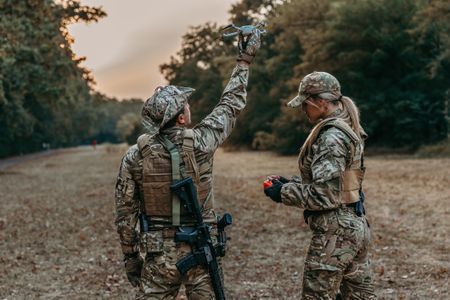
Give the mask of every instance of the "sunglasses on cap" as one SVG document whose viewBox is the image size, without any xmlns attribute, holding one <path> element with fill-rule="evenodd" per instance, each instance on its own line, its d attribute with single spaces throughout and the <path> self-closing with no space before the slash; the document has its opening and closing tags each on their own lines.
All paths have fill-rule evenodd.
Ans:
<svg viewBox="0 0 450 300">
<path fill-rule="evenodd" d="M 303 101 L 301 105 L 302 109 L 305 109 L 307 104 L 308 104 L 309 100 L 309 99 L 313 99 L 314 100 L 320 98 L 319 95 L 320 94 L 307 94 L 307 96 L 304 101 Z"/>
</svg>

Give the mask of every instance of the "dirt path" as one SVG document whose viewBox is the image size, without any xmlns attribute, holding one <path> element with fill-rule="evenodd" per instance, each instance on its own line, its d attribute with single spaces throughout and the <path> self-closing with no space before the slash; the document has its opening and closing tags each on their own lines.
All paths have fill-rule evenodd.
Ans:
<svg viewBox="0 0 450 300">
<path fill-rule="evenodd" d="M 90 147 L 65 150 L 52 156 L 44 156 L 8 166 L 6 172 L 0 172 L 0 279 L 0 299 L 132 299 L 134 293 L 124 274 L 118 238 L 115 232 L 113 189 L 123 147 L 99 147 L 95 152 Z M 450 271 L 450 159 L 416 159 L 401 157 L 388 159 L 378 157 L 367 159 L 368 169 L 366 184 L 369 216 L 374 233 L 374 246 L 372 258 L 379 299 L 450 299 L 449 275 Z M 298 299 L 301 288 L 303 260 L 310 234 L 301 217 L 301 210 L 271 203 L 261 192 L 261 182 L 267 174 L 291 175 L 296 173 L 296 157 L 280 157 L 270 153 L 243 152 L 239 153 L 219 152 L 215 160 L 215 186 L 217 211 L 233 213 L 234 223 L 229 233 L 232 238 L 224 266 L 227 293 L 230 299 Z"/>
<path fill-rule="evenodd" d="M 30 154 L 22 155 L 1 159 L 0 160 L 0 172 L 7 172 L 7 169 L 11 167 L 28 161 L 40 159 L 64 153 L 65 154 L 71 153 L 75 151 L 82 150 L 88 150 L 91 146 L 80 146 L 76 148 L 64 149 L 53 149 Z"/>
<path fill-rule="evenodd" d="M 62 150 L 47 150 L 49 151 L 44 151 L 42 152 L 24 155 L 11 157 L 10 158 L 0 159 L 0 172 L 4 172 L 9 168 L 20 163 L 26 162 L 27 161 L 46 157 L 54 154 Z"/>
</svg>

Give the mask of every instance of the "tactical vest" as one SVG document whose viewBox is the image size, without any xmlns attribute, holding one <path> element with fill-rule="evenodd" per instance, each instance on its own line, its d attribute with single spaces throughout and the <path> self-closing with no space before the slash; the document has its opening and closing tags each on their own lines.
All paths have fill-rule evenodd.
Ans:
<svg viewBox="0 0 450 300">
<path fill-rule="evenodd" d="M 157 136 L 153 137 L 146 135 L 139 136 L 137 143 L 143 158 L 143 172 L 141 194 L 143 201 L 142 210 L 151 218 L 172 220 L 174 225 L 181 225 L 175 220 L 179 218 L 182 223 L 188 223 L 193 219 L 179 203 L 179 199 L 171 193 L 170 189 L 173 179 L 173 167 L 170 153 L 166 149 L 162 144 L 161 137 Z M 192 177 L 197 189 L 199 205 L 205 210 L 212 209 L 212 201 L 208 201 L 212 186 L 211 180 L 203 181 L 200 180 L 200 174 L 194 153 L 194 149 L 193 130 L 187 129 L 183 131 L 184 135 L 180 153 L 180 166 L 184 175 Z M 178 210 L 179 216 L 173 214 Z M 174 205 L 180 206 L 180 208 L 174 207 Z"/>
<path fill-rule="evenodd" d="M 365 171 L 363 154 L 364 148 L 363 141 L 359 138 L 348 124 L 338 118 L 332 118 L 321 121 L 313 130 L 307 140 L 312 141 L 308 144 L 312 145 L 316 140 L 323 129 L 329 127 L 336 127 L 346 134 L 350 139 L 352 143 L 351 147 L 350 160 L 345 170 L 341 175 L 340 181 L 341 183 L 341 202 L 344 204 L 350 204 L 359 201 L 360 194 L 359 193 L 362 188 L 362 183 Z M 311 149 L 307 149 L 304 145 L 300 151 L 299 160 L 299 165 L 302 179 L 309 183 L 312 183 L 312 172 L 311 168 L 312 158 Z"/>
</svg>

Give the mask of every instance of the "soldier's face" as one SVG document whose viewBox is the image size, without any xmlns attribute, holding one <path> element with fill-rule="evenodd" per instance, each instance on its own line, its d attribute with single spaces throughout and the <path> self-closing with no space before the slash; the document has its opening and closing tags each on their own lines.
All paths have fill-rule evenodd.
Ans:
<svg viewBox="0 0 450 300">
<path fill-rule="evenodd" d="M 308 120 L 312 123 L 316 123 L 322 116 L 324 112 L 324 107 L 320 104 L 322 104 L 320 100 L 312 100 L 312 98 L 307 98 L 302 104 L 302 109 L 305 113 L 307 116 Z"/>
</svg>

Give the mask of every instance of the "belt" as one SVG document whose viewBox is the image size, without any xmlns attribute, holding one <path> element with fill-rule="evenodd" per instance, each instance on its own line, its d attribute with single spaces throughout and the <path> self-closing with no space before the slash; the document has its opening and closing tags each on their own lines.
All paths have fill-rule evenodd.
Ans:
<svg viewBox="0 0 450 300">
<path fill-rule="evenodd" d="M 304 210 L 303 214 L 304 216 L 305 223 L 309 224 L 308 223 L 308 217 L 313 216 L 317 216 L 323 214 L 321 213 L 329 212 L 334 210 L 336 209 L 333 209 L 329 210 L 320 210 L 316 211 L 308 210 Z M 360 201 L 348 204 L 345 204 L 345 207 L 351 208 L 356 214 L 356 207 L 359 202 Z"/>
<path fill-rule="evenodd" d="M 177 232 L 179 227 L 171 227 L 167 228 L 163 228 L 156 230 L 152 230 L 155 231 L 161 231 L 162 233 L 162 237 L 165 238 L 174 238 Z"/>
<path fill-rule="evenodd" d="M 148 231 L 150 232 L 161 232 L 163 238 L 174 238 L 177 231 L 177 228 L 153 228 Z"/>
</svg>

